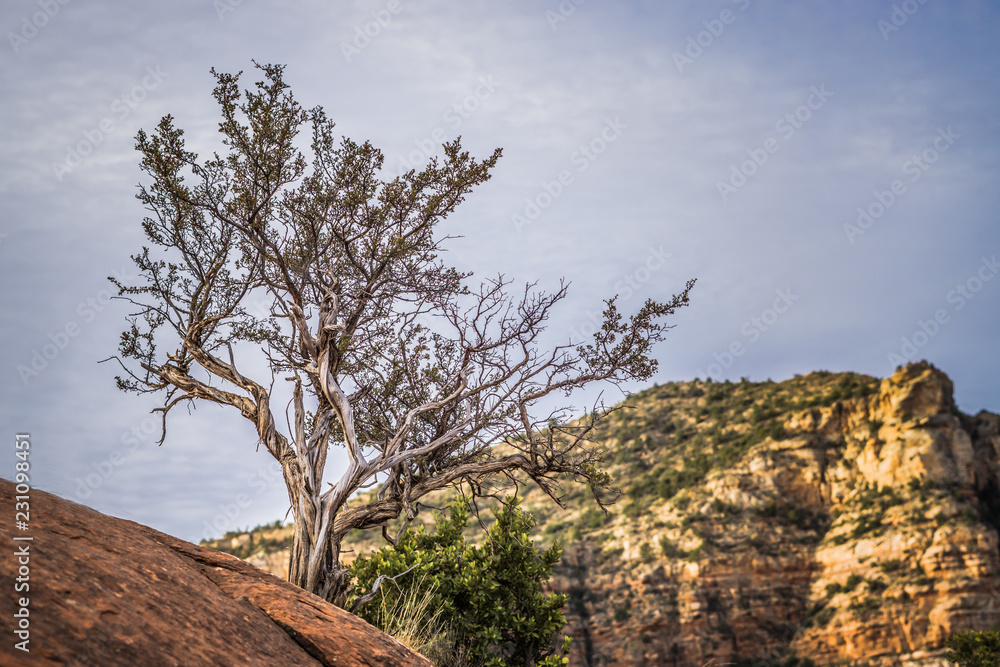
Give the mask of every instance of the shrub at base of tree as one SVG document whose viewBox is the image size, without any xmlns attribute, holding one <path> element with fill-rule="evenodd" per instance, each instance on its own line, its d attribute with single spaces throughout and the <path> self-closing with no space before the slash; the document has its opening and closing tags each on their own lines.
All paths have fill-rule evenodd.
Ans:
<svg viewBox="0 0 1000 667">
<path fill-rule="evenodd" d="M 468 505 L 462 501 L 451 508 L 450 519 L 439 515 L 433 534 L 422 529 L 407 531 L 396 544 L 357 559 L 350 570 L 356 584 L 353 600 L 359 600 L 372 591 L 380 576 L 395 577 L 392 581 L 383 580 L 372 600 L 356 611 L 360 617 L 391 634 L 400 630 L 399 615 L 408 615 L 408 600 L 430 599 L 424 608 L 425 622 L 412 621 L 408 634 L 416 639 L 417 648 L 440 665 L 479 665 L 491 667 L 565 666 L 570 639 L 566 636 L 559 647 L 555 639 L 566 623 L 562 610 L 567 596 L 542 591 L 562 553 L 561 546 L 555 545 L 546 550 L 537 550 L 528 536 L 533 519 L 519 508 L 519 499 L 507 498 L 481 546 L 466 545 L 463 535 L 470 514 Z"/>
<path fill-rule="evenodd" d="M 955 634 L 946 641 L 946 645 L 949 649 L 946 655 L 946 659 L 962 667 L 1000 667 L 1000 628 L 992 631 L 965 631 Z"/>
</svg>

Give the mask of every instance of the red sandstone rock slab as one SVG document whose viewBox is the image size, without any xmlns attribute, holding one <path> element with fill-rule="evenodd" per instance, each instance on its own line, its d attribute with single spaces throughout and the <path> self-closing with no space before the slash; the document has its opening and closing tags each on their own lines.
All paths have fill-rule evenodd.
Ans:
<svg viewBox="0 0 1000 667">
<path fill-rule="evenodd" d="M 14 484 L 0 478 L 0 507 L 8 508 L 0 522 L 4 547 L 0 562 L 0 629 L 0 665 L 199 666 L 409 666 L 430 667 L 430 662 L 358 618 L 294 586 L 226 554 L 210 551 L 129 521 L 113 518 L 41 491 L 32 490 L 30 531 L 13 530 Z M 30 598 L 30 654 L 15 649 L 14 616 L 17 594 Z M 29 591 L 14 594 L 18 564 L 14 555 L 14 535 L 30 535 Z"/>
</svg>

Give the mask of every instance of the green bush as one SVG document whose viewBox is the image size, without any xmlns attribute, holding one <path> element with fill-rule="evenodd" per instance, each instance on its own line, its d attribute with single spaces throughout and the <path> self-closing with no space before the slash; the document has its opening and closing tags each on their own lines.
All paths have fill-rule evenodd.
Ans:
<svg viewBox="0 0 1000 667">
<path fill-rule="evenodd" d="M 791 507 L 772 498 L 762 505 L 753 510 L 758 516 L 770 518 L 779 518 L 801 530 L 808 531 L 817 531 L 823 533 L 828 529 L 830 521 L 829 516 L 824 511 L 806 507 Z"/>
<path fill-rule="evenodd" d="M 735 662 L 729 663 L 735 667 L 814 667 L 815 663 L 810 658 L 800 658 L 786 647 L 778 651 L 761 656 L 750 658 L 737 658 Z"/>
<path fill-rule="evenodd" d="M 851 592 L 860 584 L 864 582 L 864 578 L 857 574 L 852 573 L 847 579 L 844 585 L 843 590 L 847 592 Z"/>
<path fill-rule="evenodd" d="M 519 500 L 508 498 L 481 546 L 466 545 L 463 535 L 469 516 L 468 504 L 453 505 L 449 519 L 438 516 L 433 534 L 421 529 L 407 531 L 395 547 L 385 547 L 368 556 L 359 557 L 350 568 L 356 587 L 348 604 L 370 592 L 379 575 L 398 576 L 395 582 L 383 582 L 374 601 L 359 608 L 357 615 L 381 629 L 393 628 L 392 610 L 407 596 L 419 598 L 429 591 L 428 614 L 435 614 L 445 642 L 434 646 L 437 664 L 451 664 L 456 661 L 488 667 L 556 666 L 566 664 L 569 638 L 557 650 L 553 642 L 566 623 L 561 609 L 566 604 L 566 595 L 544 594 L 542 590 L 562 552 L 557 544 L 544 551 L 536 550 L 528 536 L 533 520 L 518 508 Z M 412 588 L 422 588 L 414 595 Z"/>
<path fill-rule="evenodd" d="M 620 547 L 609 547 L 605 549 L 603 547 L 600 554 L 599 563 L 601 564 L 620 559 L 624 550 Z"/>
<path fill-rule="evenodd" d="M 974 526 L 979 523 L 979 514 L 975 508 L 971 506 L 967 506 L 960 512 L 959 519 L 963 525 L 970 526 Z"/>
<path fill-rule="evenodd" d="M 611 520 L 611 516 L 599 509 L 595 508 L 589 508 L 583 511 L 577 521 L 577 525 L 583 530 L 592 531 L 600 529 Z"/>
<path fill-rule="evenodd" d="M 808 609 L 805 621 L 805 627 L 824 627 L 836 613 L 836 607 L 828 606 L 826 599 L 815 603 Z"/>
<path fill-rule="evenodd" d="M 645 504 L 639 500 L 631 499 L 628 504 L 624 506 L 622 512 L 628 519 L 635 519 L 641 516 L 645 513 L 647 508 Z"/>
<path fill-rule="evenodd" d="M 688 488 L 701 481 L 705 473 L 702 466 L 695 465 L 689 467 L 689 462 L 685 460 L 685 468 L 681 470 L 671 469 L 664 469 L 659 475 L 656 481 L 656 491 L 658 496 L 663 499 L 670 499 L 682 490 Z"/>
<path fill-rule="evenodd" d="M 888 588 L 888 584 L 881 580 L 868 580 L 867 584 L 869 592 L 873 594 L 877 594 L 882 592 Z"/>
<path fill-rule="evenodd" d="M 872 513 L 866 514 L 859 517 L 857 525 L 851 530 L 851 535 L 855 540 L 871 533 L 878 533 L 883 526 L 882 521 L 884 517 L 883 511 L 879 510 Z"/>
<path fill-rule="evenodd" d="M 848 608 L 857 619 L 866 620 L 872 616 L 881 606 L 881 601 L 877 598 L 869 596 L 863 600 L 850 603 Z"/>
<path fill-rule="evenodd" d="M 715 497 L 712 502 L 711 507 L 713 512 L 727 516 L 739 516 L 741 513 L 741 508 L 734 504 L 723 501 Z"/>
<path fill-rule="evenodd" d="M 713 387 L 707 394 L 706 399 L 707 402 L 722 402 L 727 396 L 728 392 L 723 386 Z"/>
<path fill-rule="evenodd" d="M 887 574 L 892 573 L 898 571 L 902 567 L 902 563 L 900 559 L 888 559 L 879 563 L 880 569 Z"/>
<path fill-rule="evenodd" d="M 960 632 L 947 639 L 945 643 L 949 650 L 946 655 L 946 659 L 963 667 L 997 667 L 1000 663 L 1000 629 L 986 632 L 974 631 L 968 631 Z"/>
<path fill-rule="evenodd" d="M 812 618 L 808 620 L 808 624 L 815 627 L 824 627 L 829 624 L 830 620 L 837 614 L 837 607 L 825 606 L 815 614 Z"/>
<path fill-rule="evenodd" d="M 687 556 L 687 552 L 680 548 L 665 536 L 661 536 L 659 539 L 659 543 L 662 553 L 665 557 L 670 559 L 679 558 L 683 558 Z"/>
</svg>

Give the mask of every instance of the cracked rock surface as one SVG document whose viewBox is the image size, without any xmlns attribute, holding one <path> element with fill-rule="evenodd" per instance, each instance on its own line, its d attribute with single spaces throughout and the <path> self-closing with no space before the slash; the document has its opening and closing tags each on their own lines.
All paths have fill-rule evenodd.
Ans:
<svg viewBox="0 0 1000 667">
<path fill-rule="evenodd" d="M 202 548 L 130 521 L 118 519 L 35 489 L 30 492 L 30 531 L 15 531 L 13 524 L 15 484 L 0 478 L 0 505 L 10 509 L 0 526 L 6 553 L 0 560 L 0 615 L 6 638 L 0 645 L 0 665 L 197 666 L 410 666 L 430 667 L 430 662 L 362 620 L 289 583 L 229 555 Z M 30 599 L 30 654 L 16 649 L 12 636 L 14 607 L 19 594 Z M 18 564 L 11 545 L 29 544 L 29 591 L 14 594 Z M 14 535 L 34 537 L 31 542 L 14 542 Z"/>
</svg>

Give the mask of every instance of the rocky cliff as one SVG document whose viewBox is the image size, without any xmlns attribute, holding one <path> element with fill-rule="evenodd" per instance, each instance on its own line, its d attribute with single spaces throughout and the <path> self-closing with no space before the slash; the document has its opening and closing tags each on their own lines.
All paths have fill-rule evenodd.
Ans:
<svg viewBox="0 0 1000 667">
<path fill-rule="evenodd" d="M 388 665 L 429 667 L 431 663 L 356 617 L 234 557 L 190 544 L 129 521 L 116 519 L 37 490 L 30 491 L 30 529 L 16 532 L 12 526 L 15 485 L 0 479 L 0 505 L 10 510 L 0 529 L 6 553 L 0 560 L 0 611 L 5 638 L 0 644 L 0 665 L 201 666 L 363 666 Z M 27 653 L 14 646 L 27 638 Z M 19 622 L 27 635 L 14 637 Z M 11 556 L 17 548 L 23 556 Z M 32 540 L 13 541 L 14 536 Z"/>
<path fill-rule="evenodd" d="M 710 664 L 794 665 L 808 658 L 818 664 L 895 665 L 942 665 L 943 639 L 961 629 L 984 629 L 1000 622 L 1000 557 L 997 534 L 1000 512 L 1000 416 L 985 412 L 969 417 L 955 407 L 950 379 L 927 363 L 909 365 L 883 381 L 868 376 L 819 372 L 782 382 L 670 383 L 633 395 L 605 423 L 599 435 L 610 471 L 625 493 L 609 517 L 600 512 L 579 488 L 566 487 L 567 512 L 557 509 L 537 490 L 528 492 L 524 504 L 538 519 L 536 534 L 540 542 L 559 541 L 567 547 L 551 587 L 569 595 L 567 633 L 574 637 L 571 665 L 701 665 Z M 253 548 L 268 541 L 239 534 L 219 544 L 281 572 L 285 566 L 281 549 Z M 378 546 L 374 536 L 355 541 L 358 551 Z M 273 529 L 269 544 L 280 544 L 287 529 Z"/>
<path fill-rule="evenodd" d="M 779 664 L 799 656 L 820 664 L 939 665 L 943 639 L 961 629 L 984 629 L 1000 621 L 1000 557 L 996 530 L 1000 517 L 1000 416 L 983 412 L 972 418 L 955 409 L 949 378 L 927 364 L 911 365 L 877 384 L 869 378 L 818 374 L 780 384 L 726 385 L 695 383 L 659 388 L 636 398 L 629 422 L 670 423 L 669 428 L 647 429 L 634 440 L 608 442 L 609 449 L 637 459 L 624 467 L 634 475 L 622 517 L 567 548 L 556 587 L 571 594 L 571 630 L 577 640 L 575 662 L 582 665 L 641 664 L 692 665 L 757 658 L 760 664 Z M 704 476 L 699 475 L 698 448 L 709 458 Z M 683 445 L 705 435 L 695 448 Z"/>
</svg>

